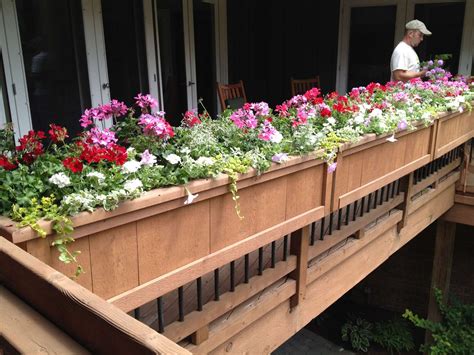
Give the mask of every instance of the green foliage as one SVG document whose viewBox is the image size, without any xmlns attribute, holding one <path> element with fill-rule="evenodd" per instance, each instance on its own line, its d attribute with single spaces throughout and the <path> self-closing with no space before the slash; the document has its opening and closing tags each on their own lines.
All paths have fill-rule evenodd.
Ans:
<svg viewBox="0 0 474 355">
<path fill-rule="evenodd" d="M 351 345 L 353 349 L 358 351 L 367 352 L 373 335 L 372 331 L 373 327 L 373 324 L 362 318 L 358 317 L 357 318 L 349 320 L 344 324 L 341 330 L 342 334 L 342 339 L 345 341 L 350 341 Z"/>
<path fill-rule="evenodd" d="M 66 236 L 72 233 L 73 229 L 73 224 L 70 218 L 61 213 L 59 207 L 55 202 L 56 200 L 54 194 L 48 197 L 42 197 L 39 202 L 36 198 L 32 198 L 30 206 L 26 207 L 20 207 L 17 205 L 13 205 L 12 214 L 12 220 L 19 222 L 17 227 L 23 227 L 28 226 L 38 233 L 40 237 L 45 238 L 47 233 L 38 223 L 39 219 L 43 219 L 52 221 L 53 229 L 57 235 L 57 239 L 52 242 L 52 246 L 56 247 L 59 253 L 59 260 L 67 264 L 73 262 L 78 263 L 77 258 L 81 251 L 76 251 L 70 252 L 67 246 L 75 240 L 71 237 Z M 82 266 L 78 264 L 75 272 L 74 277 L 78 276 L 84 272 Z"/>
<path fill-rule="evenodd" d="M 406 322 L 400 319 L 396 319 L 394 320 L 390 320 L 386 322 L 379 322 L 375 323 L 373 331 L 373 341 L 391 353 L 405 351 L 411 351 L 414 347 L 413 337 Z"/>
<path fill-rule="evenodd" d="M 435 288 L 435 296 L 442 318 L 441 322 L 434 322 L 420 317 L 407 309 L 403 315 L 416 326 L 431 332 L 433 340 L 433 344 L 424 344 L 420 347 L 420 351 L 435 355 L 454 354 L 472 354 L 474 347 L 474 304 L 463 304 L 454 298 L 449 305 L 444 303 L 441 291 Z"/>
<path fill-rule="evenodd" d="M 414 346 L 413 338 L 407 323 L 402 320 L 391 320 L 383 322 L 379 322 L 373 323 L 363 318 L 351 315 L 349 320 L 342 326 L 342 340 L 350 342 L 353 349 L 357 351 L 367 352 L 372 343 L 377 344 L 392 354 L 395 352 L 408 351 L 412 350 Z"/>
</svg>

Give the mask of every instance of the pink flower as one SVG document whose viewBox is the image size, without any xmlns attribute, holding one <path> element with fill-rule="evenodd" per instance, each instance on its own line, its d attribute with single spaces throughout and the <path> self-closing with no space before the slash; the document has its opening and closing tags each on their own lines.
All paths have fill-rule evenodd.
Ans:
<svg viewBox="0 0 474 355">
<path fill-rule="evenodd" d="M 172 127 L 170 125 L 164 118 L 165 113 L 161 110 L 153 115 L 144 113 L 140 117 L 138 124 L 143 127 L 144 134 L 151 136 L 156 136 L 162 139 L 167 139 L 174 136 L 174 132 Z"/>
<path fill-rule="evenodd" d="M 272 161 L 276 163 L 282 163 L 287 160 L 288 160 L 288 155 L 285 153 L 278 153 L 273 156 L 272 157 Z"/>
<path fill-rule="evenodd" d="M 280 143 L 283 137 L 282 136 L 280 132 L 274 128 L 268 120 L 265 120 L 261 125 L 262 129 L 258 136 L 259 139 L 266 141 L 270 141 L 273 143 Z"/>
<path fill-rule="evenodd" d="M 111 131 L 108 129 L 103 129 L 103 130 L 97 127 L 93 127 L 89 132 L 87 132 L 86 140 L 93 144 L 95 144 L 104 147 L 109 147 L 115 143 L 117 142 L 117 138 L 115 136 L 115 132 Z"/>
<path fill-rule="evenodd" d="M 141 159 L 140 163 L 141 165 L 150 166 L 154 165 L 156 163 L 157 159 L 153 154 L 149 153 L 148 149 L 141 154 Z"/>
<path fill-rule="evenodd" d="M 337 162 L 335 162 L 331 163 L 328 167 L 327 172 L 330 173 L 334 172 L 335 171 L 337 166 Z"/>
<path fill-rule="evenodd" d="M 407 129 L 408 125 L 407 121 L 402 119 L 398 124 L 398 128 L 399 130 L 403 130 Z"/>
<path fill-rule="evenodd" d="M 143 95 L 140 93 L 135 97 L 136 103 L 140 108 L 147 110 L 158 106 L 158 104 L 157 100 L 150 95 Z"/>
</svg>

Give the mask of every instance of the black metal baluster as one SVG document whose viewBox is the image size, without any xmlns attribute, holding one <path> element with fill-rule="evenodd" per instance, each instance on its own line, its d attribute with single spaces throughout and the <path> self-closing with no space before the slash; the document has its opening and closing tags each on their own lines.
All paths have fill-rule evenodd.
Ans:
<svg viewBox="0 0 474 355">
<path fill-rule="evenodd" d="M 197 283 L 197 309 L 198 311 L 202 311 L 203 310 L 202 295 L 202 278 L 200 277 L 196 279 Z"/>
<path fill-rule="evenodd" d="M 339 209 L 338 211 L 337 226 L 337 230 L 340 230 L 341 229 L 342 217 L 342 209 Z"/>
<path fill-rule="evenodd" d="M 349 224 L 350 214 L 350 205 L 349 203 L 346 207 L 345 225 L 348 225 Z"/>
<path fill-rule="evenodd" d="M 285 235 L 283 242 L 283 261 L 286 261 L 287 259 L 288 242 L 288 235 Z"/>
<path fill-rule="evenodd" d="M 184 291 L 183 286 L 180 286 L 178 289 L 178 299 L 179 317 L 178 321 L 183 322 L 184 320 Z"/>
<path fill-rule="evenodd" d="M 391 184 L 393 185 L 392 188 L 391 198 L 394 198 L 395 194 L 397 181 L 395 181 Z"/>
<path fill-rule="evenodd" d="M 385 188 L 386 190 L 385 199 L 386 203 L 389 199 L 389 194 L 390 184 L 388 185 L 386 185 Z"/>
<path fill-rule="evenodd" d="M 231 261 L 230 264 L 230 292 L 234 292 L 235 290 L 235 261 Z"/>
<path fill-rule="evenodd" d="M 376 208 L 378 204 L 379 194 L 379 190 L 377 190 L 375 191 L 374 204 L 374 208 Z"/>
<path fill-rule="evenodd" d="M 315 242 L 315 236 L 316 222 L 313 222 L 311 225 L 311 230 L 310 245 L 313 246 Z"/>
<path fill-rule="evenodd" d="M 275 268 L 276 260 L 276 243 L 274 240 L 271 244 L 271 268 Z"/>
<path fill-rule="evenodd" d="M 260 247 L 258 251 L 258 275 L 262 275 L 263 273 L 263 247 Z"/>
<path fill-rule="evenodd" d="M 380 199 L 379 205 L 383 204 L 385 190 L 385 186 L 384 186 L 381 188 Z"/>
<path fill-rule="evenodd" d="M 321 221 L 321 227 L 320 232 L 321 230 L 320 239 L 320 240 L 324 240 L 325 230 L 325 218 L 327 217 L 323 217 Z"/>
<path fill-rule="evenodd" d="M 134 318 L 138 320 L 140 320 L 140 309 L 139 307 L 135 309 L 134 312 Z"/>
<path fill-rule="evenodd" d="M 244 258 L 244 281 L 245 283 L 249 283 L 249 254 L 246 254 Z M 284 255 L 284 260 L 286 260 L 286 250 L 285 248 Z M 287 238 L 287 236 L 284 237 Z"/>
<path fill-rule="evenodd" d="M 220 299 L 219 282 L 219 268 L 218 268 L 214 270 L 214 300 L 217 301 Z"/>
<path fill-rule="evenodd" d="M 352 220 L 354 221 L 356 220 L 358 205 L 358 200 L 357 200 L 355 201 L 354 202 L 354 207 L 353 216 Z"/>
<path fill-rule="evenodd" d="M 401 183 L 400 185 L 400 180 L 397 180 L 397 195 L 401 194 L 400 193 Z"/>
<path fill-rule="evenodd" d="M 370 212 L 371 208 L 372 198 L 372 193 L 369 193 L 368 197 L 367 208 L 367 212 Z"/>
<path fill-rule="evenodd" d="M 332 235 L 333 223 L 333 212 L 331 212 L 329 218 L 329 230 L 328 235 Z"/>
<path fill-rule="evenodd" d="M 162 297 L 158 297 L 157 300 L 157 304 L 158 322 L 158 331 L 159 333 L 163 333 L 164 331 L 164 315 L 163 302 Z"/>
<path fill-rule="evenodd" d="M 364 215 L 365 201 L 365 197 L 366 196 L 362 197 L 360 211 L 360 216 L 363 216 Z"/>
</svg>

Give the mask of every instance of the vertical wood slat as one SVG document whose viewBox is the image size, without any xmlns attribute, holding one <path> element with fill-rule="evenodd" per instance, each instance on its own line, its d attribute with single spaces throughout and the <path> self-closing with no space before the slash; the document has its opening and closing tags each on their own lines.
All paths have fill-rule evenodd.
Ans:
<svg viewBox="0 0 474 355">
<path fill-rule="evenodd" d="M 293 308 L 299 304 L 305 296 L 307 279 L 308 255 L 310 232 L 310 225 L 308 225 L 291 234 L 290 253 L 297 256 L 297 267 L 289 276 L 296 281 L 296 294 L 291 297 L 290 302 L 290 307 Z"/>
<path fill-rule="evenodd" d="M 428 320 L 439 322 L 441 319 L 441 315 L 435 298 L 434 289 L 436 288 L 441 290 L 444 302 L 447 302 L 447 298 L 449 289 L 453 256 L 456 230 L 456 223 L 439 220 L 437 221 L 435 247 L 433 262 L 431 285 L 428 312 Z M 431 334 L 426 331 L 425 338 L 425 343 L 432 342 Z"/>
</svg>

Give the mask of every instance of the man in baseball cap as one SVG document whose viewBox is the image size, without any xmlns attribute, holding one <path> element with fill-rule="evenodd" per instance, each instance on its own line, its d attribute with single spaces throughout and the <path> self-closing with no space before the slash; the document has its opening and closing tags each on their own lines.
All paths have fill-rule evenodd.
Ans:
<svg viewBox="0 0 474 355">
<path fill-rule="evenodd" d="M 422 42 L 425 35 L 429 37 L 432 33 L 429 31 L 424 23 L 415 19 L 405 24 L 405 34 L 402 41 L 396 46 L 392 54 L 390 65 L 391 67 L 391 81 L 401 81 L 405 82 L 411 79 L 422 77 L 426 74 L 426 71 L 420 71 L 419 59 L 414 49 L 416 47 Z"/>
</svg>

